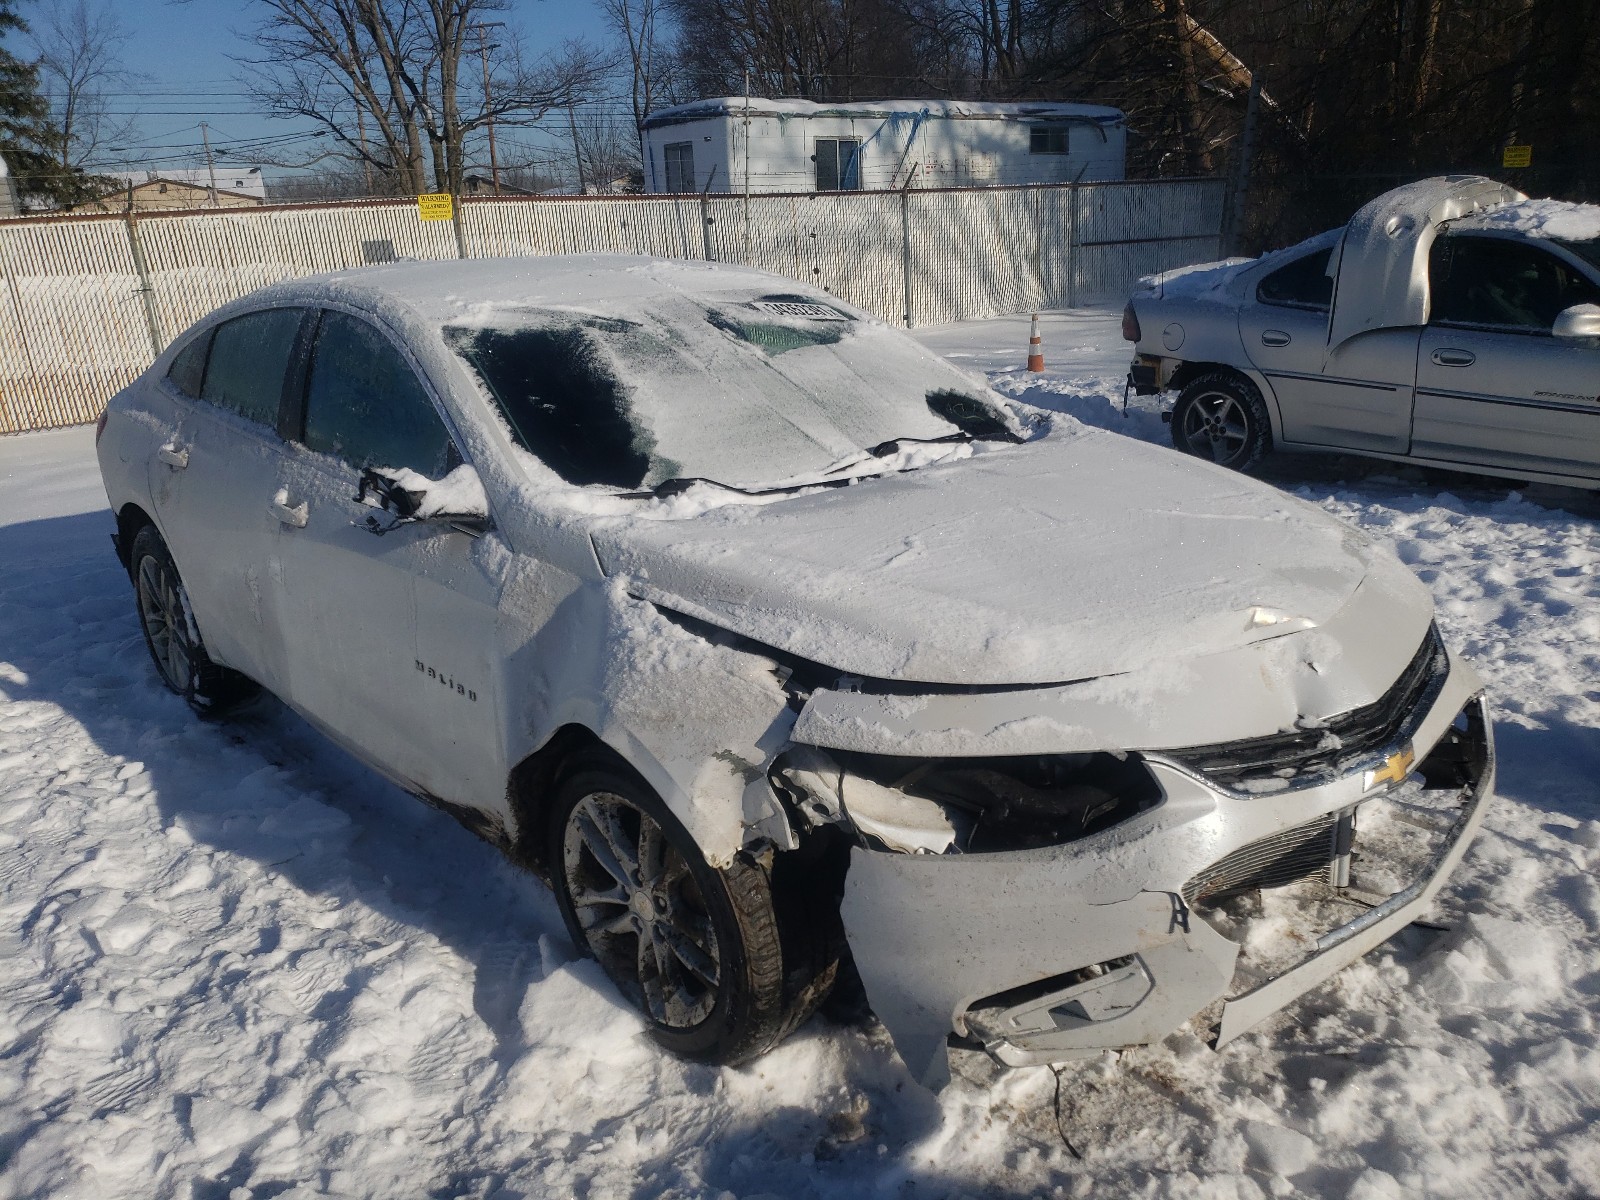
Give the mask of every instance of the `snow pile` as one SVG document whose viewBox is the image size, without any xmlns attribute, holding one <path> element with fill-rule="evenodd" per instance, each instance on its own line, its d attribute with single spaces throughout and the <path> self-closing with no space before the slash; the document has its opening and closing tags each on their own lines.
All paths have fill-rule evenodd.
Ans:
<svg viewBox="0 0 1600 1200">
<path fill-rule="evenodd" d="M 1435 593 L 1445 634 L 1486 676 L 1498 719 L 1502 799 L 1433 914 L 1444 930 L 1414 926 L 1219 1055 L 1193 1035 L 1063 1070 L 992 1071 L 970 1059 L 937 1099 L 912 1084 L 879 1028 L 813 1022 L 763 1060 L 732 1071 L 685 1064 L 660 1053 L 592 963 L 576 959 L 548 893 L 450 821 L 394 791 L 271 701 L 229 723 L 202 723 L 156 684 L 108 534 L 87 430 L 0 440 L 0 954 L 0 1198 L 537 1197 L 1176 1196 L 1490 1197 L 1600 1194 L 1600 1067 L 1594 998 L 1600 958 L 1600 544 L 1595 496 L 1335 459 L 1286 460 L 1273 467 L 1280 485 L 1390 542 Z M 929 333 L 927 340 L 1019 398 L 1157 443 L 1168 431 L 1145 401 L 1119 414 L 1128 349 L 1106 312 L 1045 319 L 1051 375 L 1026 375 L 1027 320 L 984 322 Z"/>
<path fill-rule="evenodd" d="M 1485 229 L 1517 232 L 1532 237 L 1577 242 L 1600 239 L 1600 205 L 1588 204 L 1550 199 L 1531 199 L 1507 205 L 1451 223 L 1452 230 Z"/>
</svg>

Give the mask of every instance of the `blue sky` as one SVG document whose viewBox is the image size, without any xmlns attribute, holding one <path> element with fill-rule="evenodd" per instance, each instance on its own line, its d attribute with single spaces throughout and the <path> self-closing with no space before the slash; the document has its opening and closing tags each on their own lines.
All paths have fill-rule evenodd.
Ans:
<svg viewBox="0 0 1600 1200">
<path fill-rule="evenodd" d="M 238 77 L 241 69 L 230 57 L 257 53 L 246 37 L 266 8 L 249 0 L 96 0 L 111 5 L 130 35 L 122 57 L 127 68 L 141 77 L 112 99 L 114 110 L 137 117 L 137 135 L 121 143 L 126 152 L 113 157 L 156 167 L 202 166 L 200 122 L 207 122 L 218 161 L 256 163 L 261 156 L 237 153 L 262 139 L 273 139 L 269 153 L 288 162 L 315 154 L 317 143 L 303 137 L 314 127 L 309 122 L 275 119 L 264 115 L 262 102 L 248 95 Z M 508 24 L 501 34 L 520 33 L 527 51 L 536 54 L 577 36 L 599 45 L 607 36 L 592 0 L 511 0 L 506 11 L 487 15 Z M 564 118 L 547 133 L 504 130 L 501 159 L 506 163 L 519 146 L 561 145 L 553 139 L 566 133 Z M 42 0 L 24 0 L 16 6 L 25 20 L 37 14 Z M 26 39 L 7 39 L 17 54 L 28 54 Z M 268 166 L 269 177 L 284 171 Z"/>
</svg>

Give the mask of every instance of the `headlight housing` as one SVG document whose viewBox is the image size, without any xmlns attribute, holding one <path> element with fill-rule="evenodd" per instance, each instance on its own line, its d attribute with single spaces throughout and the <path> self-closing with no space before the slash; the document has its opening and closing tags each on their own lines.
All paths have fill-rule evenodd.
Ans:
<svg viewBox="0 0 1600 1200">
<path fill-rule="evenodd" d="M 1157 806 L 1163 797 L 1157 782 L 1136 754 L 1091 753 L 948 759 L 913 758 L 795 747 L 776 758 L 768 779 L 808 824 L 839 823 L 849 824 L 867 844 L 908 853 L 987 853 L 1040 848 L 1072 842 L 1099 833 Z"/>
</svg>

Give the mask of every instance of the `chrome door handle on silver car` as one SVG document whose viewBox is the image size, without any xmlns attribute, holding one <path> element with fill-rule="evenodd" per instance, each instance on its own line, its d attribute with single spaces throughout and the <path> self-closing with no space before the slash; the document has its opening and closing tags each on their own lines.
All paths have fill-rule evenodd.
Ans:
<svg viewBox="0 0 1600 1200">
<path fill-rule="evenodd" d="M 297 505 L 290 505 L 286 490 L 280 490 L 274 498 L 270 506 L 270 511 L 280 523 L 297 528 L 303 528 L 307 525 L 309 515 L 307 502 L 302 502 Z"/>
<path fill-rule="evenodd" d="M 184 470 L 188 464 L 189 453 L 188 448 L 175 442 L 169 442 L 159 447 L 157 451 L 157 456 L 160 461 L 175 470 Z"/>
<path fill-rule="evenodd" d="M 1451 367 L 1463 367 L 1472 365 L 1476 359 L 1475 354 L 1469 351 L 1449 348 L 1441 348 L 1433 351 L 1431 357 L 1432 361 L 1437 365 Z"/>
<path fill-rule="evenodd" d="M 1271 347 L 1282 347 L 1291 343 L 1291 335 L 1283 330 L 1268 329 L 1261 332 L 1261 341 L 1263 345 Z"/>
</svg>

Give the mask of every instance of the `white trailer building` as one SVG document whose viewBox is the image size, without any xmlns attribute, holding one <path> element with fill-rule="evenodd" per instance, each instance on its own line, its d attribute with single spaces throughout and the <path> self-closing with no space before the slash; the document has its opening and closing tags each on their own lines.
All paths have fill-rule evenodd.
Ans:
<svg viewBox="0 0 1600 1200">
<path fill-rule="evenodd" d="M 646 187 L 653 193 L 744 192 L 758 193 L 897 189 L 901 187 L 964 187 L 1121 180 L 1125 171 L 1126 117 L 1120 110 L 1103 106 L 1063 103 L 993 103 L 910 100 L 818 104 L 802 100 L 723 97 L 657 111 L 644 121 Z"/>
</svg>

